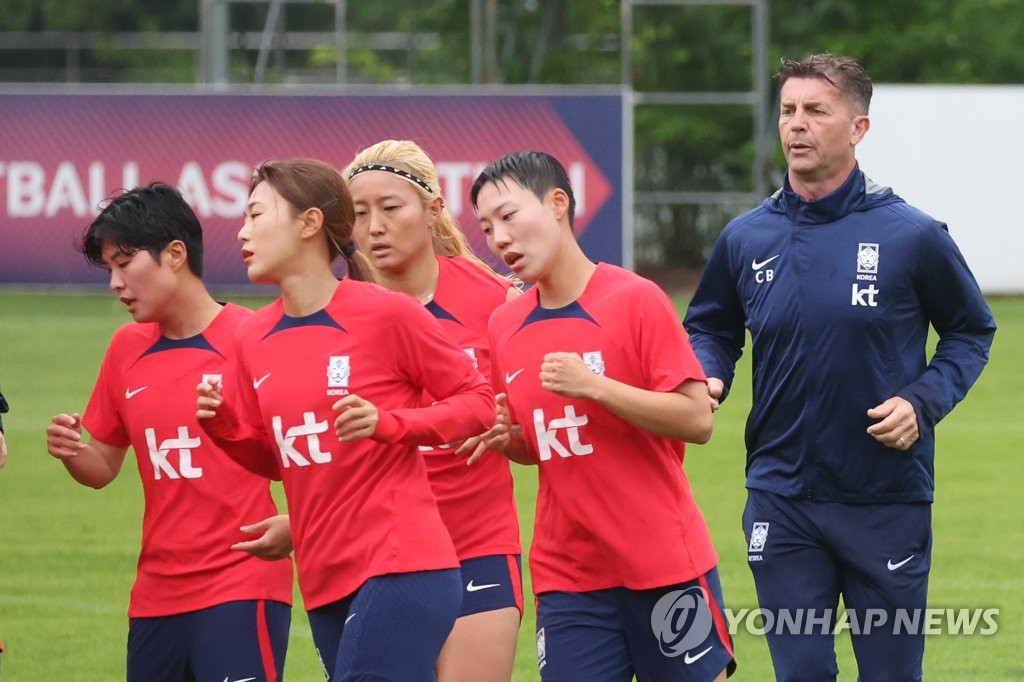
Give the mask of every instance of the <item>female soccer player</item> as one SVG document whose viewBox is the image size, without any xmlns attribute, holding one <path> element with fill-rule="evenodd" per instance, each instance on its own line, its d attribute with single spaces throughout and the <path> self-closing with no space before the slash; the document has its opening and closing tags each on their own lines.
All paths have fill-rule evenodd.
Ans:
<svg viewBox="0 0 1024 682">
<path fill-rule="evenodd" d="M 101 212 L 84 233 L 82 250 L 88 261 L 110 272 L 110 286 L 135 320 L 115 332 L 84 415 L 62 413 L 54 416 L 47 430 L 47 448 L 80 484 L 102 489 L 118 475 L 130 444 L 135 451 L 145 499 L 141 551 L 129 608 L 127 677 L 128 681 L 279 680 L 283 670 L 291 614 L 292 572 L 290 560 L 267 562 L 229 549 L 243 537 L 238 528 L 244 520 L 276 512 L 267 481 L 241 468 L 197 427 L 194 386 L 201 380 L 223 376 L 237 328 L 252 315 L 251 310 L 213 300 L 202 282 L 202 230 L 194 213 L 175 188 L 154 183 L 118 195 Z M 82 442 L 83 426 L 92 438 Z"/>
<path fill-rule="evenodd" d="M 492 310 L 520 293 L 509 279 L 499 276 L 473 253 L 444 203 L 434 162 L 415 142 L 402 140 L 384 140 L 359 153 L 344 172 L 356 207 L 355 241 L 373 265 L 379 284 L 417 299 L 440 323 L 451 340 L 465 351 L 485 377 L 490 370 L 485 328 Z M 511 679 L 522 607 L 519 531 L 509 461 L 500 455 L 483 458 L 475 467 L 466 467 L 466 458 L 454 456 L 452 448 L 422 447 L 432 488 L 460 561 L 463 588 L 461 612 L 437 662 L 438 678 L 443 682 L 483 682 Z M 425 405 L 435 398 L 427 395 Z"/>
<path fill-rule="evenodd" d="M 256 168 L 239 240 L 250 280 L 277 285 L 282 297 L 259 311 L 238 335 L 237 367 L 223 386 L 208 381 L 199 386 L 198 414 L 209 431 L 225 441 L 250 444 L 241 461 L 251 470 L 281 477 L 288 500 L 300 585 L 320 659 L 332 679 L 432 679 L 436 660 L 458 614 L 462 596 L 458 561 L 434 500 L 418 445 L 447 443 L 481 432 L 494 415 L 494 397 L 466 353 L 447 340 L 437 320 L 415 300 L 360 280 L 369 277 L 368 263 L 351 242 L 354 211 L 348 187 L 335 169 L 314 159 L 267 162 Z M 350 276 L 338 282 L 330 266 L 339 254 L 346 259 Z M 433 396 L 437 403 L 422 407 L 423 392 Z"/>
<path fill-rule="evenodd" d="M 530 566 L 537 600 L 537 654 L 542 680 L 696 680 L 721 680 L 734 665 L 712 542 L 683 470 L 684 441 L 707 442 L 712 430 L 711 407 L 704 378 L 669 298 L 651 282 L 618 267 L 590 262 L 573 235 L 575 202 L 566 172 L 557 159 L 540 152 L 520 152 L 502 157 L 481 172 L 470 192 L 489 246 L 522 280 L 536 284 L 527 294 L 496 310 L 488 325 L 492 380 L 500 401 L 499 422 L 487 440 L 517 460 L 538 464 L 540 485 Z"/>
</svg>

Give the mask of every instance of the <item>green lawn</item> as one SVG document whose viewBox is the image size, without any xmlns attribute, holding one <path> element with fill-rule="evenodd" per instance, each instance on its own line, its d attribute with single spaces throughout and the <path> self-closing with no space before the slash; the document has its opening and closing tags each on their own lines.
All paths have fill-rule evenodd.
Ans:
<svg viewBox="0 0 1024 682">
<path fill-rule="evenodd" d="M 127 622 L 125 612 L 138 549 L 141 514 L 140 484 L 131 465 L 109 488 L 97 492 L 77 485 L 45 451 L 45 427 L 54 412 L 83 410 L 110 333 L 129 318 L 111 295 L 40 294 L 0 290 L 0 382 L 14 409 L 7 419 L 10 461 L 0 476 L 0 635 L 6 647 L 0 671 L 1 680 L 80 680 L 88 682 L 123 679 Z M 1024 664 L 1017 656 L 1024 629 L 1024 616 L 1016 601 L 1024 591 L 1018 563 L 1022 556 L 1021 457 L 1024 440 L 1024 298 L 998 298 L 991 301 L 1000 327 L 991 363 L 971 395 L 939 427 L 937 502 L 934 509 L 935 542 L 930 595 L 934 607 L 999 607 L 999 633 L 990 637 L 933 635 L 927 643 L 926 670 L 927 680 L 1015 680 L 1024 678 Z M 757 608 L 739 521 L 744 500 L 742 429 L 749 401 L 749 367 L 742 365 L 731 398 L 716 416 L 716 432 L 710 444 L 689 449 L 685 465 L 721 556 L 720 571 L 729 609 Z M 294 682 L 322 680 L 302 608 L 295 608 L 286 677 Z M 771 680 L 771 667 L 763 637 L 740 632 L 735 639 L 741 679 Z M 528 598 L 514 680 L 534 680 L 532 600 Z M 524 541 L 529 542 L 536 485 L 535 470 L 516 468 Z M 856 679 L 848 637 L 840 640 L 840 666 L 844 679 Z"/>
</svg>

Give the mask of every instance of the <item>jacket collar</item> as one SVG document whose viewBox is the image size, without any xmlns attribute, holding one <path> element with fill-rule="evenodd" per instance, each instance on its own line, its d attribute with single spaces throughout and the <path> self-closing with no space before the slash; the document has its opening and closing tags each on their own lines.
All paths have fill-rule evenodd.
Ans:
<svg viewBox="0 0 1024 682">
<path fill-rule="evenodd" d="M 793 191 L 788 178 L 788 172 L 784 178 L 783 187 L 765 201 L 766 207 L 775 212 L 783 213 L 795 224 L 821 224 L 833 222 L 853 212 L 872 207 L 883 201 L 894 197 L 891 188 L 878 186 L 865 177 L 857 164 L 842 185 L 826 196 L 810 201 L 806 200 Z"/>
</svg>

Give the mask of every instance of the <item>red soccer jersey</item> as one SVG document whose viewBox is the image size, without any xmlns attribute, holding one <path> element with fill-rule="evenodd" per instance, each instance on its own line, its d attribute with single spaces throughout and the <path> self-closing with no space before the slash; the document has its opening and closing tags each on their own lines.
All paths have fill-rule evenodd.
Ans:
<svg viewBox="0 0 1024 682">
<path fill-rule="evenodd" d="M 260 434 L 269 447 L 246 450 L 246 467 L 256 471 L 279 470 L 288 500 L 300 585 L 307 610 L 347 597 L 372 576 L 458 567 L 458 561 L 429 486 L 424 460 L 416 446 L 421 443 L 440 444 L 479 433 L 493 422 L 494 400 L 489 387 L 465 353 L 448 341 L 436 320 L 416 300 L 372 284 L 344 279 L 324 310 L 302 318 L 286 317 L 280 299 L 262 309 L 240 334 L 235 391 L 228 387 L 227 402 L 234 405 L 241 433 Z M 341 444 L 336 435 L 333 403 L 353 393 L 375 404 L 380 414 L 374 437 Z M 231 433 L 224 421 L 215 419 L 204 425 L 223 437 Z M 437 397 L 438 404 L 420 408 L 424 390 Z"/>
<path fill-rule="evenodd" d="M 512 479 L 508 459 L 497 453 L 489 453 L 472 466 L 467 466 L 465 457 L 454 457 L 451 448 L 423 447 L 430 481 L 441 515 L 450 533 L 459 560 L 491 555 L 522 553 Z M 470 356 L 483 376 L 489 376 L 489 353 L 486 336 L 487 322 L 494 309 L 505 302 L 512 282 L 494 277 L 468 259 L 439 257 L 439 280 L 433 298 L 425 307 L 440 323 L 447 337 Z"/>
<path fill-rule="evenodd" d="M 83 427 L 97 440 L 119 447 L 133 446 L 145 497 L 141 550 L 128 613 L 130 617 L 150 617 L 177 614 L 237 600 L 266 599 L 292 604 L 291 560 L 267 561 L 230 549 L 231 544 L 252 538 L 238 528 L 277 513 L 267 481 L 246 471 L 225 454 L 198 426 L 196 415 L 196 386 L 205 376 L 223 376 L 238 326 L 252 316 L 252 311 L 229 303 L 200 335 L 182 340 L 164 339 L 154 323 L 131 323 L 117 330 L 110 344 L 83 419 Z"/>
<path fill-rule="evenodd" d="M 494 390 L 507 393 L 513 421 L 521 426 L 530 455 L 539 462 L 539 489 L 530 565 L 535 594 L 551 591 L 583 592 L 614 587 L 648 589 L 694 579 L 715 566 L 717 560 L 706 525 L 694 500 L 683 468 L 684 444 L 637 428 L 592 401 L 562 397 L 540 387 L 539 371 L 546 352 L 574 352 L 581 355 L 591 370 L 635 387 L 670 392 L 687 380 L 705 380 L 670 300 L 655 284 L 621 268 L 600 263 L 580 298 L 562 309 L 541 309 L 536 288 L 497 310 L 488 324 Z"/>
</svg>

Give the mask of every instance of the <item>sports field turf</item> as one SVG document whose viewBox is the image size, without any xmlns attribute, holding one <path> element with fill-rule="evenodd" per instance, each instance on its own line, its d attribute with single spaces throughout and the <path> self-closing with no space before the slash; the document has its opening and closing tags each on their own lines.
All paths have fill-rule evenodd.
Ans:
<svg viewBox="0 0 1024 682">
<path fill-rule="evenodd" d="M 0 383 L 13 408 L 6 421 L 11 460 L 0 474 L 0 636 L 7 650 L 0 658 L 0 681 L 79 680 L 87 682 L 123 679 L 127 619 L 125 612 L 139 544 L 141 493 L 136 471 L 128 462 L 119 478 L 105 490 L 95 491 L 77 485 L 45 450 L 45 427 L 54 412 L 83 410 L 111 332 L 130 318 L 110 294 L 80 295 L 0 290 Z M 936 635 L 928 637 L 925 670 L 927 680 L 1024 680 L 1020 646 L 1024 642 L 1022 501 L 1024 497 L 1024 298 L 996 298 L 991 301 L 999 327 L 990 365 L 967 399 L 939 426 L 931 607 L 1000 608 L 997 635 Z M 757 608 L 739 520 L 744 499 L 742 429 L 749 402 L 749 369 L 745 355 L 731 398 L 716 415 L 715 434 L 708 445 L 688 448 L 686 468 L 721 557 L 720 569 L 727 606 L 732 610 Z M 300 682 L 321 681 L 305 615 L 297 598 L 285 679 Z M 764 637 L 742 631 L 734 637 L 740 668 L 735 679 L 772 680 Z M 527 615 L 522 627 L 515 680 L 537 680 L 533 649 L 533 616 L 528 592 Z M 529 542 L 536 482 L 534 469 L 515 467 L 524 541 Z M 841 679 L 856 679 L 848 636 L 839 637 Z M 257 306 L 263 299 L 233 299 Z"/>
</svg>

